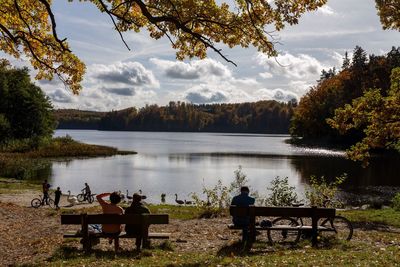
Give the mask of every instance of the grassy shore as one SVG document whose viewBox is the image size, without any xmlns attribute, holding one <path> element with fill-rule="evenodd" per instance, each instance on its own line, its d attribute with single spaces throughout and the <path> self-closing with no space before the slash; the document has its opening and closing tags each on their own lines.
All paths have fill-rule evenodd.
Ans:
<svg viewBox="0 0 400 267">
<path fill-rule="evenodd" d="M 16 141 L 0 147 L 0 176 L 7 177 L 11 177 L 19 179 L 41 179 L 44 177 L 48 176 L 51 169 L 51 160 L 58 159 L 66 160 L 73 158 L 102 157 L 118 155 L 122 155 L 137 154 L 133 151 L 121 151 L 116 148 L 97 145 L 85 144 L 74 140 L 68 136 L 66 137 L 59 137 L 44 141 L 42 143 L 33 145 L 31 140 Z"/>
</svg>

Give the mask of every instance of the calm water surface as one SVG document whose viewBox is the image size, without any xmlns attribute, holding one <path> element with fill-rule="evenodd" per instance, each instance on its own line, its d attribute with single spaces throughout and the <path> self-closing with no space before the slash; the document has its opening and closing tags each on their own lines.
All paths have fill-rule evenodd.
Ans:
<svg viewBox="0 0 400 267">
<path fill-rule="evenodd" d="M 263 195 L 267 194 L 266 188 L 275 176 L 289 177 L 289 181 L 302 194 L 307 186 L 310 175 L 324 176 L 330 178 L 348 172 L 349 178 L 344 190 L 354 190 L 361 195 L 366 189 L 387 187 L 391 188 L 400 186 L 398 177 L 399 159 L 374 159 L 370 167 L 363 169 L 358 164 L 345 159 L 343 151 L 316 149 L 298 148 L 285 143 L 286 135 L 270 135 L 206 133 L 136 132 L 123 132 L 80 130 L 57 130 L 54 136 L 63 136 L 67 134 L 82 142 L 116 147 L 122 150 L 133 150 L 139 153 L 135 155 L 106 157 L 104 158 L 76 159 L 66 162 L 53 162 L 51 182 L 53 186 L 60 186 L 64 192 L 71 190 L 72 194 L 78 194 L 83 187 L 84 182 L 88 182 L 94 193 L 119 190 L 130 194 L 141 189 L 151 202 L 156 203 L 160 202 L 160 194 L 166 193 L 168 202 L 173 203 L 175 192 L 182 199 L 190 199 L 190 192 L 201 193 L 203 185 L 212 186 L 219 178 L 228 185 L 233 179 L 234 171 L 241 165 L 250 182 L 251 187 Z"/>
</svg>

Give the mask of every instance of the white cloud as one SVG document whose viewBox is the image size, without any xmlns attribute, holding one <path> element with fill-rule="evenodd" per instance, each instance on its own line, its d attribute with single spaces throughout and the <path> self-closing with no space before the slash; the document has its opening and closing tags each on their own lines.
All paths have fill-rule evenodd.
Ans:
<svg viewBox="0 0 400 267">
<path fill-rule="evenodd" d="M 112 64 L 108 65 L 98 64 L 91 65 L 88 69 L 88 76 L 93 80 L 100 83 L 123 85 L 128 86 L 151 87 L 155 88 L 159 87 L 159 83 L 157 79 L 153 75 L 152 71 L 146 69 L 141 63 L 137 62 L 119 62 Z"/>
<path fill-rule="evenodd" d="M 260 76 L 265 79 L 268 79 L 273 77 L 273 74 L 272 74 L 268 72 L 261 72 L 263 73 L 259 73 L 259 77 Z"/>
<path fill-rule="evenodd" d="M 278 88 L 279 89 L 270 89 L 262 88 L 264 89 L 260 89 L 255 92 L 254 93 L 254 97 L 255 97 L 259 100 L 274 100 L 282 102 L 287 102 L 293 99 L 299 99 L 299 96 L 291 91 Z"/>
<path fill-rule="evenodd" d="M 282 54 L 275 58 L 270 58 L 260 52 L 256 57 L 258 64 L 262 66 L 270 73 L 276 75 L 281 75 L 287 78 L 304 79 L 314 77 L 320 73 L 324 67 L 317 59 L 311 56 L 304 54 L 293 55 L 289 53 Z"/>
<path fill-rule="evenodd" d="M 218 77 L 231 77 L 231 72 L 227 67 L 221 63 L 212 59 L 197 60 L 187 63 L 179 61 L 175 61 L 163 60 L 155 58 L 151 58 L 150 61 L 163 71 L 166 76 L 170 78 L 177 79 L 186 79 L 190 80 L 197 79 L 208 79 L 213 76 Z"/>
<path fill-rule="evenodd" d="M 222 85 L 205 84 L 195 85 L 179 94 L 172 93 L 171 95 L 172 99 L 179 99 L 197 104 L 210 103 L 229 103 L 250 102 L 256 100 L 252 95 L 227 83 Z"/>
<path fill-rule="evenodd" d="M 54 102 L 59 103 L 71 103 L 75 102 L 69 91 L 61 89 L 56 89 L 55 91 L 48 93 L 48 95 L 52 101 L 54 104 Z"/>
<path fill-rule="evenodd" d="M 318 9 L 318 12 L 323 13 L 321 14 L 331 16 L 336 15 L 336 13 L 330 6 L 326 5 L 323 6 Z"/>
</svg>

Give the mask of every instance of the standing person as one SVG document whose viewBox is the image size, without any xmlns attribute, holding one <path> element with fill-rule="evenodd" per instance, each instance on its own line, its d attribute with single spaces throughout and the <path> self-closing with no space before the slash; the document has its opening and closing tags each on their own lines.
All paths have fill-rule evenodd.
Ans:
<svg viewBox="0 0 400 267">
<path fill-rule="evenodd" d="M 116 192 L 112 192 L 114 193 L 103 193 L 96 196 L 96 197 L 102 208 L 104 214 L 123 214 L 123 209 L 117 205 L 121 200 L 121 199 L 120 195 Z M 109 237 L 109 243 L 111 244 L 114 239 L 115 251 L 116 253 L 119 249 L 119 238 L 118 238 L 121 231 L 121 225 L 119 224 L 103 224 L 102 227 L 102 233 Z M 110 203 L 106 202 L 103 198 L 103 197 L 107 197 L 105 196 L 109 196 Z"/>
<path fill-rule="evenodd" d="M 249 188 L 246 186 L 242 186 L 240 191 L 241 193 L 233 198 L 231 204 L 232 205 L 242 207 L 247 207 L 251 205 L 254 205 L 255 201 L 255 199 L 254 198 L 249 196 Z M 247 216 L 241 217 L 237 216 L 233 216 L 232 220 L 235 226 L 242 227 L 243 234 L 242 235 L 242 242 L 245 244 L 248 240 L 249 230 L 250 218 Z"/>
<path fill-rule="evenodd" d="M 42 199 L 43 204 L 46 203 L 44 204 L 48 205 L 49 193 L 50 184 L 48 184 L 47 180 L 43 180 L 45 181 L 42 183 L 43 201 Z"/>
<path fill-rule="evenodd" d="M 88 184 L 86 183 L 85 182 L 85 187 L 81 190 L 84 195 L 84 200 L 89 200 L 91 195 L 91 190 Z"/>
<path fill-rule="evenodd" d="M 136 193 L 134 193 L 132 198 L 132 202 L 130 207 L 126 208 L 125 213 L 126 214 L 149 214 L 150 212 L 148 208 L 141 202 L 142 198 L 142 196 Z M 139 252 L 140 251 L 142 242 L 142 237 L 141 232 L 143 230 L 134 225 L 126 224 L 125 229 L 126 233 L 129 235 L 136 236 L 136 248 Z"/>
<path fill-rule="evenodd" d="M 56 209 L 59 209 L 59 205 L 60 199 L 62 193 L 59 186 L 58 188 L 57 186 L 57 190 L 55 192 L 55 199 L 54 201 Z"/>
</svg>

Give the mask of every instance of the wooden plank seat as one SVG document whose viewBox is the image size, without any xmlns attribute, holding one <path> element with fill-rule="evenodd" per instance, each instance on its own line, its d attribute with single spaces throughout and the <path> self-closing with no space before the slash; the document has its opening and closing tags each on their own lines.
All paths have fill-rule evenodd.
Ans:
<svg viewBox="0 0 400 267">
<path fill-rule="evenodd" d="M 256 232 L 262 230 L 300 230 L 304 231 L 309 230 L 312 234 L 312 243 L 314 247 L 317 243 L 318 231 L 323 231 L 328 230 L 327 228 L 320 226 L 317 223 L 320 218 L 332 218 L 335 216 L 336 210 L 332 208 L 303 207 L 260 207 L 254 206 L 244 207 L 230 206 L 230 213 L 232 216 L 243 217 L 248 217 L 250 222 L 249 227 L 249 238 L 250 243 L 254 242 L 256 238 Z M 269 217 L 281 217 L 302 218 L 306 217 L 311 218 L 312 226 L 306 225 L 297 226 L 283 225 L 279 225 L 268 227 L 261 227 L 256 225 L 256 216 Z M 241 229 L 243 228 L 232 225 L 228 225 L 228 229 Z"/>
<path fill-rule="evenodd" d="M 169 239 L 170 237 L 170 233 L 159 233 L 153 232 L 148 234 L 148 239 Z M 84 236 L 79 232 L 69 232 L 71 233 L 67 233 L 63 234 L 63 237 L 66 238 L 81 238 Z M 104 234 L 100 233 L 89 233 L 90 237 L 95 238 L 105 238 L 109 236 L 104 236 Z M 122 233 L 117 237 L 120 238 L 134 238 L 137 236 L 133 235 L 128 235 L 128 234 L 124 232 L 120 232 Z"/>
<path fill-rule="evenodd" d="M 82 238 L 81 242 L 85 251 L 89 251 L 91 248 L 91 241 L 95 238 L 108 238 L 108 235 L 101 233 L 90 233 L 89 228 L 89 224 L 122 224 L 120 225 L 130 224 L 135 226 L 140 234 L 137 235 L 129 235 L 122 231 L 118 238 L 135 238 L 139 235 L 143 238 L 143 244 L 145 247 L 148 243 L 148 239 L 169 239 L 170 233 L 149 233 L 149 226 L 153 224 L 169 224 L 169 214 L 125 214 L 121 215 L 113 214 L 75 214 L 71 215 L 67 214 L 61 216 L 61 225 L 81 225 L 81 229 L 76 232 L 68 232 L 63 235 L 64 238 Z"/>
</svg>

